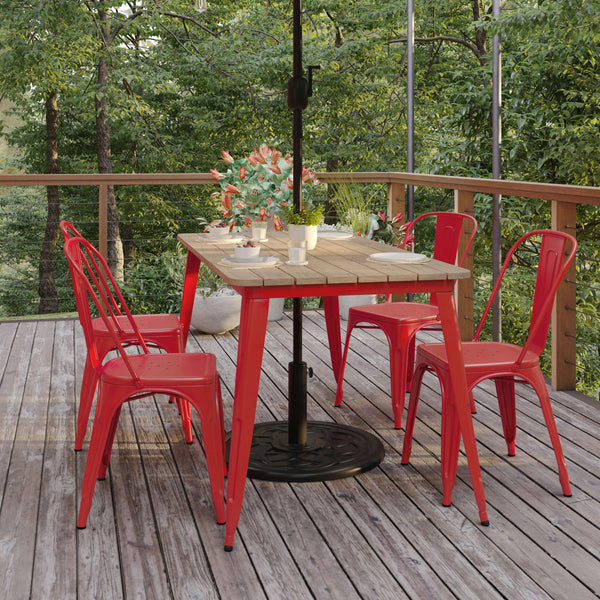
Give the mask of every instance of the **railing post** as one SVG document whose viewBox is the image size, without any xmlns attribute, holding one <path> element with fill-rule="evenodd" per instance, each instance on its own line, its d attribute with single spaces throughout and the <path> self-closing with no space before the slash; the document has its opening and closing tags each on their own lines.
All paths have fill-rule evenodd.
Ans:
<svg viewBox="0 0 600 600">
<path fill-rule="evenodd" d="M 108 259 L 107 239 L 108 235 L 107 233 L 108 211 L 107 207 L 108 191 L 108 185 L 101 184 L 99 187 L 99 207 L 98 211 L 99 219 L 99 251 L 103 258 Z"/>
<path fill-rule="evenodd" d="M 552 315 L 552 369 L 551 382 L 553 390 L 576 390 L 576 258 L 569 267 L 565 276 L 558 289 Z M 575 236 L 576 232 L 576 203 L 552 201 L 552 229 L 565 232 Z"/>
<path fill-rule="evenodd" d="M 389 219 L 393 218 L 397 213 L 402 212 L 406 221 L 405 185 L 397 183 L 388 183 L 387 208 L 387 214 Z"/>
<path fill-rule="evenodd" d="M 463 341 L 471 340 L 474 332 L 474 284 L 473 277 L 470 278 L 458 280 L 456 290 L 456 301 L 461 337 Z M 454 211 L 474 216 L 474 193 L 461 190 L 455 190 L 454 199 Z M 471 224 L 469 221 L 469 227 L 463 231 L 458 250 L 458 256 L 461 256 L 467 243 L 471 230 Z M 472 272 L 474 263 L 473 256 L 473 250 L 471 249 L 462 266 Z"/>
</svg>

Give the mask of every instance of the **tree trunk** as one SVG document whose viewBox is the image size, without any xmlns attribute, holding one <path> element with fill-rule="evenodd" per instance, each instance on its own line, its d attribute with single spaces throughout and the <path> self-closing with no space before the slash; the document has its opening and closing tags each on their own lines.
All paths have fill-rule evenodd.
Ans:
<svg viewBox="0 0 600 600">
<path fill-rule="evenodd" d="M 54 276 L 53 259 L 54 253 L 59 237 L 59 222 L 60 206 L 58 186 L 47 186 L 47 219 L 44 240 L 41 247 L 39 269 L 39 292 L 40 300 L 38 314 L 58 313 L 58 299 Z M 51 92 L 46 99 L 46 174 L 55 174 L 59 173 L 58 164 L 57 136 L 58 124 L 57 93 Z"/>
<path fill-rule="evenodd" d="M 97 91 L 95 99 L 96 117 L 96 138 L 98 167 L 99 173 L 112 173 L 110 137 L 110 124 L 108 116 L 108 101 L 106 96 L 108 79 L 108 65 L 103 56 L 101 56 L 98 65 Z M 119 233 L 119 220 L 113 186 L 108 186 L 107 207 L 107 260 L 110 270 L 118 281 L 123 279 L 123 251 L 121 239 Z M 103 24 L 102 34 L 104 48 L 109 47 L 112 41 L 109 28 L 108 13 L 104 11 L 98 15 Z"/>
</svg>

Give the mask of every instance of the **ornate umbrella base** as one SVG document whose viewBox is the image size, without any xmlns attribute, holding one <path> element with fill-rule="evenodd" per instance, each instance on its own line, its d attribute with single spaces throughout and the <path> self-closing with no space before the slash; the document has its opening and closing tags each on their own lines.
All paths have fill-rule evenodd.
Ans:
<svg viewBox="0 0 600 600">
<path fill-rule="evenodd" d="M 299 482 L 332 480 L 353 476 L 371 469 L 381 463 L 384 457 L 383 445 L 379 439 L 368 432 L 349 426 L 334 423 L 308 421 L 307 426 L 307 443 L 303 446 L 290 445 L 288 441 L 288 421 L 283 421 L 255 424 L 248 470 L 248 477 L 262 480 Z"/>
</svg>

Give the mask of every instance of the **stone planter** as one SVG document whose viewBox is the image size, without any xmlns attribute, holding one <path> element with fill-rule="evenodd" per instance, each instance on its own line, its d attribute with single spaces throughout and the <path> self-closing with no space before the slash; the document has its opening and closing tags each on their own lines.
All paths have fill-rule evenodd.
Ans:
<svg viewBox="0 0 600 600">
<path fill-rule="evenodd" d="M 269 302 L 268 321 L 275 321 L 281 319 L 283 316 L 284 302 L 285 298 L 271 298 Z"/>
<path fill-rule="evenodd" d="M 241 302 L 241 296 L 236 291 L 227 288 L 218 291 L 212 296 L 204 297 L 198 292 L 196 292 L 191 320 L 191 327 L 199 331 L 210 334 L 217 334 L 224 333 L 239 326 L 240 322 Z"/>
<path fill-rule="evenodd" d="M 317 225 L 299 225 L 289 224 L 288 229 L 289 239 L 295 241 L 306 241 L 306 249 L 311 250 L 316 247 L 317 239 Z"/>
<path fill-rule="evenodd" d="M 347 295 L 338 297 L 340 317 L 344 320 L 348 320 L 348 312 L 350 307 L 372 304 L 377 304 L 377 295 L 373 294 L 371 295 Z"/>
</svg>

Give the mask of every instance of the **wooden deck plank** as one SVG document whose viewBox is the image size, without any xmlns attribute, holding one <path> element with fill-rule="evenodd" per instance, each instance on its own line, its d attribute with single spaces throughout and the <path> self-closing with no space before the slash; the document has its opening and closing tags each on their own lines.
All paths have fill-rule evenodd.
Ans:
<svg viewBox="0 0 600 600">
<path fill-rule="evenodd" d="M 2 551 L 0 555 L 0 570 L 3 574 L 1 596 L 5 598 L 24 598 L 28 596 L 31 588 L 36 529 L 30 525 L 36 522 L 39 506 L 39 493 L 43 463 L 43 454 L 51 375 L 52 353 L 44 350 L 52 347 L 54 336 L 54 323 L 47 322 L 39 325 L 33 336 L 24 341 L 31 349 L 30 359 L 20 364 L 22 371 L 28 375 L 24 390 L 7 479 L 4 491 L 0 516 L 0 537 L 2 541 Z"/>
<path fill-rule="evenodd" d="M 600 504 L 598 480 L 600 405 L 566 392 L 550 392 L 575 494 L 569 499 L 561 495 L 555 460 L 535 396 L 524 386 L 517 386 L 517 456 L 507 458 L 493 385 L 485 384 L 475 390 L 478 411 L 474 419 L 491 527 L 480 527 L 465 457 L 461 454 L 452 507 L 441 506 L 439 386 L 433 376 L 425 376 L 416 424 L 411 465 L 400 465 L 403 431 L 394 429 L 390 400 L 387 343 L 380 331 L 354 330 L 340 409 L 333 406 L 335 392 L 322 311 L 305 311 L 304 359 L 315 371 L 309 382 L 309 418 L 365 427 L 383 438 L 387 457 L 379 467 L 358 477 L 322 483 L 298 484 L 249 481 L 233 553 L 222 552 L 224 530 L 215 523 L 198 418 L 193 416 L 195 439 L 191 447 L 184 443 L 179 415 L 164 396 L 138 401 L 123 408 L 107 479 L 97 484 L 87 529 L 76 531 L 77 498 L 87 451 L 74 454 L 74 418 L 85 352 L 81 331 L 76 321 L 0 323 L 0 477 L 0 565 L 3 569 L 2 597 L 61 598 L 255 598 L 260 599 L 353 598 L 503 598 L 568 600 L 600 597 Z M 288 313 L 282 321 L 268 323 L 256 421 L 287 418 L 287 364 L 291 359 L 291 320 Z M 230 423 L 238 336 L 236 331 L 221 336 L 191 335 L 187 349 L 214 352 L 222 375 L 226 424 Z M 437 334 L 424 333 L 422 339 L 433 340 Z"/>
<path fill-rule="evenodd" d="M 33 598 L 75 598 L 77 593 L 77 564 L 73 559 L 77 554 L 76 530 L 74 526 L 77 494 L 76 471 L 76 458 L 73 450 L 74 432 L 74 390 L 73 321 L 58 321 L 56 325 L 54 343 L 44 351 L 52 353 L 52 375 L 46 429 L 42 480 L 40 491 L 40 508 L 38 518 L 35 557 L 31 594 Z"/>
</svg>

